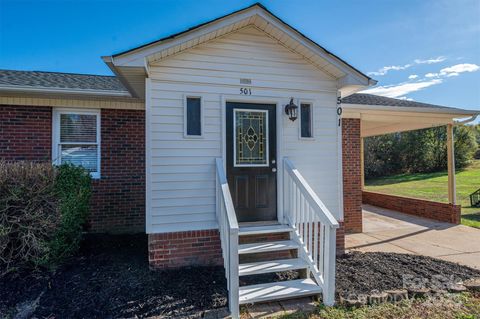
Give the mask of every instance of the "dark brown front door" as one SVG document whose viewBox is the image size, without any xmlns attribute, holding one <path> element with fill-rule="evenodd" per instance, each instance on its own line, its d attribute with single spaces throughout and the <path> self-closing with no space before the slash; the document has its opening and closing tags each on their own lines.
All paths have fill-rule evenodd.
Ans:
<svg viewBox="0 0 480 319">
<path fill-rule="evenodd" d="M 269 221 L 277 220 L 276 159 L 276 116 L 275 105 L 240 103 L 227 102 L 226 108 L 226 135 L 227 177 L 238 221 L 242 222 Z"/>
</svg>

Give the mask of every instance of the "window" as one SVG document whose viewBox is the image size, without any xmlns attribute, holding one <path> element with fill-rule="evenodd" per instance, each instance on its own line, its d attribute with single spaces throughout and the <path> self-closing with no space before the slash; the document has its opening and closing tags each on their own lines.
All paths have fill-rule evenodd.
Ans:
<svg viewBox="0 0 480 319">
<path fill-rule="evenodd" d="M 83 167 L 90 172 L 93 178 L 100 178 L 100 111 L 70 110 L 55 110 L 53 114 L 53 148 L 52 153 L 54 162 L 58 165 L 65 163 L 70 163 Z"/>
<path fill-rule="evenodd" d="M 312 105 L 307 103 L 301 103 L 300 110 L 300 126 L 301 126 L 300 130 L 300 134 L 301 138 L 312 138 L 313 136 L 313 130 L 312 109 Z"/>
<path fill-rule="evenodd" d="M 201 137 L 203 132 L 202 131 L 203 122 L 202 120 L 203 114 L 202 105 L 202 101 L 201 97 L 186 97 L 185 106 L 185 137 Z"/>
</svg>

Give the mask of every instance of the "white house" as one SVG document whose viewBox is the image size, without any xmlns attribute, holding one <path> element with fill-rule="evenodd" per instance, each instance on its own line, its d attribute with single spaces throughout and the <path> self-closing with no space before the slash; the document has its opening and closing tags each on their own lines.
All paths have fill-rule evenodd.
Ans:
<svg viewBox="0 0 480 319">
<path fill-rule="evenodd" d="M 73 161 L 90 168 L 96 180 L 91 225 L 93 231 L 111 230 L 113 224 L 123 231 L 143 226 L 149 235 L 149 263 L 154 268 L 176 267 L 193 264 L 223 264 L 228 283 L 230 311 L 237 318 L 239 304 L 320 294 L 327 305 L 334 304 L 335 254 L 343 251 L 345 231 L 361 231 L 362 177 L 362 137 L 447 124 L 450 134 L 454 119 L 475 116 L 475 112 L 354 93 L 373 85 L 375 81 L 303 35 L 257 3 L 246 8 L 171 36 L 128 51 L 102 58 L 117 77 L 0 71 L 0 101 L 6 135 L 12 136 L 2 157 L 8 159 L 31 159 L 31 152 L 24 154 L 10 141 L 21 137 L 17 127 L 7 132 L 9 122 L 28 108 L 27 116 L 36 113 L 35 124 L 42 119 L 47 124 L 34 128 L 40 132 L 47 125 L 45 153 L 56 162 Z M 239 287 L 239 276 L 307 268 L 305 279 Z M 64 118 L 91 126 L 93 140 L 84 142 L 81 148 L 69 149 L 61 130 Z M 454 197 L 454 177 L 452 173 L 449 183 L 453 194 L 444 212 L 449 218 L 459 213 Z M 118 210 L 123 219 L 109 214 L 110 210 Z M 111 194 L 116 201 L 111 203 L 105 194 Z M 37 145 L 43 134 L 37 133 Z"/>
</svg>

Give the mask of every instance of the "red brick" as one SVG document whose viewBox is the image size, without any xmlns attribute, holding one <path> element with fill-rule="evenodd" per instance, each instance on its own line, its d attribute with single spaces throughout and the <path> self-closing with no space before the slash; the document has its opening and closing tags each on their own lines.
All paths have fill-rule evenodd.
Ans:
<svg viewBox="0 0 480 319">
<path fill-rule="evenodd" d="M 456 205 L 406 197 L 370 192 L 363 191 L 363 201 L 364 203 L 397 211 L 408 214 L 450 223 L 459 224 L 461 217 L 461 205 Z"/>
<path fill-rule="evenodd" d="M 154 234 L 149 234 L 149 262 L 151 267 L 157 269 L 173 268 L 177 267 L 193 265 L 222 265 L 223 262 L 220 243 L 220 239 L 218 230 L 210 230 L 190 231 Z M 157 250 L 160 246 L 168 249 Z"/>
<path fill-rule="evenodd" d="M 101 109 L 101 179 L 93 181 L 93 193 L 88 227 L 91 232 L 143 232 L 145 228 L 145 141 L 144 137 L 145 127 L 145 111 Z M 32 161 L 52 161 L 52 107 L 0 105 L 0 158 L 9 161 L 27 160 Z"/>
<path fill-rule="evenodd" d="M 362 232 L 362 200 L 361 177 L 361 140 L 360 129 L 361 123 L 360 119 L 342 119 L 342 142 L 343 180 L 344 232 L 349 233 L 355 233 Z"/>
</svg>

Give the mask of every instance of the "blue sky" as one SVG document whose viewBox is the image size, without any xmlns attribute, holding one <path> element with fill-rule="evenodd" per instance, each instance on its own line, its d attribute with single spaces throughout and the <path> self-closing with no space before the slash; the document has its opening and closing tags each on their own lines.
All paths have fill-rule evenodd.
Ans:
<svg viewBox="0 0 480 319">
<path fill-rule="evenodd" d="M 275 14 L 321 45 L 379 81 L 378 86 L 371 93 L 432 103 L 480 110 L 480 0 L 380 0 L 310 1 L 264 0 L 263 4 Z M 202 0 L 148 1 L 42 1 L 0 0 L 0 69 L 34 70 L 100 74 L 112 74 L 99 57 L 103 55 L 110 55 L 183 30 L 187 28 L 250 5 L 256 1 L 225 0 L 217 1 Z"/>
</svg>

